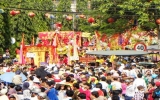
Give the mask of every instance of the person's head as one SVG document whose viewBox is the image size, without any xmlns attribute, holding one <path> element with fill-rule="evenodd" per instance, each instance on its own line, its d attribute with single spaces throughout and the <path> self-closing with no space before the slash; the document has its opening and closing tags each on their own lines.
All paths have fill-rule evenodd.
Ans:
<svg viewBox="0 0 160 100">
<path fill-rule="evenodd" d="M 46 82 L 46 85 L 49 87 L 53 87 L 55 84 L 55 82 L 53 80 L 51 81 Z"/>
<path fill-rule="evenodd" d="M 79 93 L 78 95 L 78 99 L 81 100 L 86 99 L 86 94 L 84 93 Z"/>
<path fill-rule="evenodd" d="M 39 95 L 37 94 L 41 92 L 41 89 L 38 88 L 34 88 L 32 91 L 32 97 L 36 97 L 34 96 Z"/>
<path fill-rule="evenodd" d="M 20 69 L 19 71 L 18 69 L 15 73 L 17 74 L 15 75 L 20 75 L 21 73 Z"/>
<path fill-rule="evenodd" d="M 80 89 L 79 88 L 79 84 L 78 83 L 74 83 L 73 86 L 74 90 Z"/>
<path fill-rule="evenodd" d="M 47 100 L 46 97 L 47 99 L 47 94 L 45 92 L 42 92 L 38 93 L 38 100 Z"/>
<path fill-rule="evenodd" d="M 74 93 L 72 90 L 68 90 L 67 89 L 66 94 L 68 97 L 72 97 Z"/>
<path fill-rule="evenodd" d="M 140 91 L 143 91 L 144 89 L 144 87 L 140 85 L 141 86 L 139 86 L 136 88 Z"/>
<path fill-rule="evenodd" d="M 52 78 L 52 74 L 47 74 L 47 78 Z"/>
<path fill-rule="evenodd" d="M 24 83 L 23 84 L 23 89 L 28 89 L 29 88 L 29 84 L 30 83 L 26 82 Z"/>
<path fill-rule="evenodd" d="M 31 76 L 30 75 L 29 80 L 33 81 L 35 79 L 33 78 L 35 77 Z"/>
<path fill-rule="evenodd" d="M 134 63 L 132 66 L 132 69 L 136 68 L 136 65 Z"/>
<path fill-rule="evenodd" d="M 147 75 L 151 75 L 151 71 L 149 70 L 147 70 L 146 73 Z"/>
<path fill-rule="evenodd" d="M 83 87 L 84 86 L 83 88 L 86 90 L 90 89 L 91 85 L 88 83 L 84 83 Z"/>
<path fill-rule="evenodd" d="M 155 69 L 154 72 L 156 75 L 159 75 L 159 70 L 157 69 Z"/>
<path fill-rule="evenodd" d="M 106 77 L 101 77 L 101 81 L 106 81 Z"/>
<path fill-rule="evenodd" d="M 66 78 L 66 82 L 70 82 L 71 80 L 71 79 L 68 75 Z"/>
<path fill-rule="evenodd" d="M 10 83 L 9 86 L 10 88 L 14 88 L 15 86 L 15 84 L 14 83 Z"/>
<path fill-rule="evenodd" d="M 15 90 L 18 92 L 22 91 L 22 87 L 18 85 L 18 86 L 15 87 Z"/>
<path fill-rule="evenodd" d="M 92 93 L 91 91 L 91 99 L 94 99 L 99 97 L 99 93 L 97 91 L 93 91 Z"/>
<path fill-rule="evenodd" d="M 67 75 L 71 78 L 71 81 L 74 81 L 74 75 L 73 74 L 69 74 L 71 75 Z"/>
<path fill-rule="evenodd" d="M 138 78 L 142 78 L 142 74 L 140 72 L 137 76 Z"/>
<path fill-rule="evenodd" d="M 12 95 L 10 97 L 9 95 L 9 100 L 16 100 L 16 97 Z"/>
<path fill-rule="evenodd" d="M 97 83 L 96 86 L 96 88 L 102 89 L 102 84 L 101 83 Z"/>
</svg>

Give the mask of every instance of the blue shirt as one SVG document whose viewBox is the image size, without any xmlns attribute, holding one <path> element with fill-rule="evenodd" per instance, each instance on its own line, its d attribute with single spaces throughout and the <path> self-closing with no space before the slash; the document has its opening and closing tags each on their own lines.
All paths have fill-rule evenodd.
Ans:
<svg viewBox="0 0 160 100">
<path fill-rule="evenodd" d="M 59 100 L 57 96 L 58 94 L 57 90 L 54 88 L 53 88 L 49 90 L 47 94 L 47 95 L 49 99 L 50 100 Z"/>
</svg>

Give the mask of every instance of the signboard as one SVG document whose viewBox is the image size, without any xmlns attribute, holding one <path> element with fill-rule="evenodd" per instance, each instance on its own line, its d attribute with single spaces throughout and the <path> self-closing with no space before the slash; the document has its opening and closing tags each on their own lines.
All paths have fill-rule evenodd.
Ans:
<svg viewBox="0 0 160 100">
<path fill-rule="evenodd" d="M 33 58 L 37 55 L 34 53 L 33 53 L 27 52 L 26 56 L 29 58 Z"/>
<path fill-rule="evenodd" d="M 134 50 L 139 51 L 146 51 L 147 47 L 144 43 L 138 43 L 134 45 Z"/>
<path fill-rule="evenodd" d="M 91 62 L 95 62 L 96 61 L 95 57 L 80 57 L 79 61 L 80 59 L 80 62 L 84 62 L 88 63 Z"/>
</svg>

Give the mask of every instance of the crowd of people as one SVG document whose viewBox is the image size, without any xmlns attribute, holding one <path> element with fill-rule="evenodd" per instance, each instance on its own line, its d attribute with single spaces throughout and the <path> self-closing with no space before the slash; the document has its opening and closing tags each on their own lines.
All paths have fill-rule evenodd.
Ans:
<svg viewBox="0 0 160 100">
<path fill-rule="evenodd" d="M 103 58 L 97 58 L 96 62 L 87 64 L 77 61 L 72 61 L 71 65 L 64 65 L 58 66 L 54 64 L 46 66 L 34 66 L 26 65 L 12 64 L 8 64 L 4 66 L 3 63 L 0 67 L 0 74 L 2 75 L 9 72 L 14 72 L 15 74 L 12 79 L 12 82 L 5 82 L 5 80 L 0 80 L 0 100 L 160 100 L 160 72 L 159 68 L 148 68 L 144 66 L 139 67 L 139 61 L 138 57 L 122 57 L 114 59 L 112 62 L 107 58 L 105 57 Z M 24 74 L 27 78 L 24 82 L 21 75 Z M 144 60 L 148 62 L 150 61 Z"/>
</svg>

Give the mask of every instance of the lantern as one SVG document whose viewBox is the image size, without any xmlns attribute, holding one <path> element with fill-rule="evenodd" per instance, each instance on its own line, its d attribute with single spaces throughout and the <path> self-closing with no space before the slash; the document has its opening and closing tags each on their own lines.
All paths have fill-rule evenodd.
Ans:
<svg viewBox="0 0 160 100">
<path fill-rule="evenodd" d="M 13 16 L 15 16 L 17 14 L 15 10 L 13 10 L 9 12 L 11 13 L 10 14 Z"/>
<path fill-rule="evenodd" d="M 70 21 L 74 18 L 72 16 L 68 16 L 67 15 L 66 20 Z"/>
<path fill-rule="evenodd" d="M 89 17 L 91 18 L 88 18 L 88 22 L 91 23 L 95 22 L 95 19 L 93 17 Z"/>
<path fill-rule="evenodd" d="M 29 11 L 28 16 L 32 18 L 35 16 L 35 13 L 31 12 L 30 13 Z"/>
<path fill-rule="evenodd" d="M 160 25 L 160 19 L 159 17 L 156 21 L 156 23 Z"/>
<path fill-rule="evenodd" d="M 83 15 L 79 15 L 80 18 L 85 18 L 85 15 L 81 14 Z"/>
<path fill-rule="evenodd" d="M 113 18 L 109 18 L 108 21 L 109 23 L 113 23 L 115 20 Z"/>
</svg>

